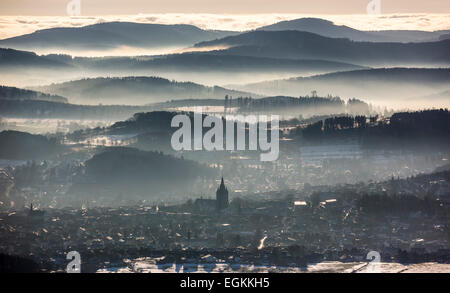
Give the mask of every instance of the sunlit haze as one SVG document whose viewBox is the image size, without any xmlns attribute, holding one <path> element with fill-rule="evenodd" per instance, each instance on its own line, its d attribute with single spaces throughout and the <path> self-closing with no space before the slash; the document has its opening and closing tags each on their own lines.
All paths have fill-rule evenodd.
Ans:
<svg viewBox="0 0 450 293">
<path fill-rule="evenodd" d="M 306 17 L 312 17 L 326 19 L 332 21 L 338 25 L 345 25 L 362 30 L 396 30 L 400 29 L 409 30 L 421 30 L 430 31 L 450 29 L 450 14 L 426 14 L 422 13 L 408 14 L 384 14 L 378 15 L 356 14 L 339 15 L 325 14 L 182 14 L 171 13 L 167 14 L 147 14 L 125 15 L 79 16 L 75 17 L 65 16 L 0 16 L 1 25 L 0 28 L 0 37 L 1 39 L 33 32 L 37 30 L 56 27 L 76 27 L 103 22 L 116 21 L 125 21 L 145 23 L 176 24 L 191 24 L 204 29 L 244 31 L 254 29 L 258 27 L 275 23 L 280 21 Z"/>
</svg>

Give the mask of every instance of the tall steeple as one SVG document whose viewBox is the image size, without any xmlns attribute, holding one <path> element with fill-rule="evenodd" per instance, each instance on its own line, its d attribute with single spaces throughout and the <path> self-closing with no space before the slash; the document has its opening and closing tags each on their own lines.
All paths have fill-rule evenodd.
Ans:
<svg viewBox="0 0 450 293">
<path fill-rule="evenodd" d="M 217 210 L 222 210 L 228 207 L 229 204 L 228 199 L 228 191 L 225 185 L 223 177 L 222 177 L 220 186 L 218 188 L 216 192 L 216 200 Z"/>
</svg>

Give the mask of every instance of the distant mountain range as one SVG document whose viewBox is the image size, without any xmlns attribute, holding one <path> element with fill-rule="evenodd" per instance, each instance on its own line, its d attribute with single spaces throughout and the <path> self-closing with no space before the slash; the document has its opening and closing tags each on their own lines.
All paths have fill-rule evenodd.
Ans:
<svg viewBox="0 0 450 293">
<path fill-rule="evenodd" d="M 199 43 L 194 46 L 198 48 L 209 47 L 230 47 L 225 50 L 218 51 L 217 54 L 248 56 L 276 58 L 305 59 L 317 59 L 366 65 L 399 64 L 405 63 L 412 64 L 450 64 L 450 40 L 422 43 L 383 43 L 357 42 L 345 39 L 330 38 L 307 32 L 293 31 L 255 31 L 228 37 L 217 40 Z"/>
<path fill-rule="evenodd" d="M 224 84 L 238 82 L 244 79 L 248 82 L 252 82 L 280 77 L 299 76 L 304 76 L 348 70 L 364 69 L 365 67 L 348 63 L 320 60 L 302 60 L 228 55 L 209 53 L 189 53 L 158 56 L 126 57 L 98 57 L 94 58 L 80 57 L 73 57 L 69 55 L 53 54 L 40 56 L 30 52 L 0 48 L 0 67 L 8 73 L 1 82 L 5 84 L 20 86 L 26 84 L 31 86 L 40 84 L 77 79 L 81 77 L 114 76 L 163 76 L 178 80 L 188 80 L 200 83 L 216 84 L 220 83 Z M 30 80 L 30 82 L 17 83 L 18 80 Z"/>
<path fill-rule="evenodd" d="M 54 28 L 39 30 L 30 34 L 23 35 L 2 40 L 0 40 L 0 46 L 24 50 L 51 49 L 63 49 L 68 48 L 80 50 L 97 50 L 102 49 L 106 50 L 125 46 L 143 48 L 183 47 L 190 46 L 200 41 L 211 40 L 230 35 L 237 34 L 237 32 L 217 31 L 207 31 L 191 25 L 173 25 L 151 24 L 124 22 L 109 22 L 79 27 L 70 27 Z"/>
<path fill-rule="evenodd" d="M 187 53 L 183 54 L 178 54 L 158 56 L 150 58 L 87 58 L 77 58 L 73 60 L 75 64 L 89 68 L 103 68 L 107 67 L 113 70 L 116 68 L 140 70 L 145 69 L 151 69 L 165 71 L 175 70 L 198 71 L 228 71 L 235 70 L 250 71 L 273 70 L 278 71 L 282 70 L 293 71 L 331 71 L 342 70 L 361 69 L 361 66 L 346 63 L 321 60 L 291 60 L 287 59 L 258 57 L 230 55 L 219 55 L 207 53 Z"/>
<path fill-rule="evenodd" d="M 39 87 L 34 87 L 33 89 L 49 93 L 61 95 L 68 97 L 71 102 L 77 102 L 89 104 L 96 104 L 100 103 L 107 104 L 145 104 L 179 99 L 194 98 L 198 99 L 209 98 L 224 98 L 225 95 L 238 96 L 259 96 L 250 93 L 239 91 L 230 90 L 217 86 L 209 87 L 190 82 L 178 82 L 156 77 L 125 77 L 121 78 L 96 78 L 79 80 Z"/>
<path fill-rule="evenodd" d="M 189 47 L 196 43 L 240 34 L 240 32 L 230 31 L 224 31 L 204 30 L 192 25 L 177 24 L 173 25 L 154 24 L 123 22 L 106 22 L 80 27 L 62 27 L 39 30 L 32 33 L 0 40 L 0 47 L 34 51 L 43 49 L 59 51 L 68 49 L 81 50 L 105 50 L 123 47 L 148 48 Z M 284 31 L 291 30 L 308 32 L 334 38 L 347 38 L 354 41 L 385 42 L 423 42 L 438 41 L 442 35 L 449 34 L 450 30 L 437 31 L 433 32 L 400 30 L 370 31 L 360 31 L 347 26 L 339 26 L 327 20 L 316 18 L 303 18 L 280 22 L 256 29 L 262 31 Z"/>
<path fill-rule="evenodd" d="M 263 95 L 286 95 L 297 96 L 309 94 L 312 91 L 316 91 L 321 95 L 331 94 L 340 96 L 344 98 L 350 98 L 357 97 L 369 102 L 379 101 L 390 102 L 404 102 L 409 100 L 411 103 L 405 105 L 412 106 L 416 103 L 428 102 L 422 99 L 419 101 L 416 97 L 430 95 L 439 92 L 443 92 L 450 89 L 450 69 L 395 68 L 382 69 L 377 69 L 361 70 L 333 73 L 308 77 L 302 77 L 280 80 L 269 81 L 239 86 L 227 86 L 241 90 L 254 92 Z M 450 104 L 449 100 L 446 104 Z"/>
<path fill-rule="evenodd" d="M 303 31 L 321 35 L 326 37 L 339 38 L 347 38 L 354 41 L 381 42 L 428 42 L 440 40 L 442 35 L 450 33 L 450 30 L 429 32 L 428 31 L 398 30 L 366 31 L 357 30 L 347 26 L 341 25 L 342 26 L 336 25 L 332 22 L 327 20 L 316 18 L 302 18 L 280 22 L 259 28 L 258 30 L 271 31 L 283 31 L 290 30 Z"/>
<path fill-rule="evenodd" d="M 38 55 L 32 52 L 10 49 L 0 49 L 0 68 L 3 74 L 0 83 L 14 86 L 52 84 L 47 86 L 30 87 L 30 89 L 69 98 L 71 103 L 96 104 L 133 104 L 137 105 L 183 99 L 222 99 L 225 95 L 258 97 L 278 95 L 299 96 L 316 90 L 322 95 L 329 94 L 340 95 L 344 98 L 393 98 L 424 97 L 448 91 L 448 70 L 416 69 L 420 67 L 450 67 L 450 31 L 423 32 L 419 31 L 361 31 L 345 26 L 339 26 L 325 20 L 309 18 L 277 23 L 248 32 L 212 31 L 203 30 L 191 25 L 168 25 L 116 22 L 104 23 L 74 28 L 52 28 L 0 41 L 0 46 L 36 49 L 46 47 L 108 50 L 114 48 L 174 46 L 180 48 L 190 47 L 191 52 L 155 56 L 86 58 L 60 54 Z M 205 85 L 239 84 L 232 88 Z M 371 70 L 370 67 L 395 67 L 410 68 L 380 69 Z M 97 76 L 126 76 L 102 78 Z M 294 76 L 303 78 L 284 79 Z"/>
<path fill-rule="evenodd" d="M 73 58 L 69 55 L 52 54 L 48 55 L 38 55 L 32 52 L 0 48 L 0 67 L 9 67 L 16 68 L 19 66 L 25 66 L 29 68 L 47 66 L 51 69 L 60 68 L 67 70 L 77 70 L 81 69 L 92 70 L 108 70 L 108 72 L 117 72 L 123 70 L 131 70 L 178 71 L 182 70 L 187 71 L 230 71 L 234 70 L 253 71 L 269 70 L 282 71 L 289 71 L 301 73 L 312 72 L 320 73 L 341 70 L 349 70 L 362 69 L 364 67 L 348 63 L 320 60 L 293 60 L 277 58 L 253 57 L 249 56 L 221 55 L 206 53 L 192 53 L 176 54 L 147 57 L 98 57 L 94 58 L 82 57 L 77 57 Z"/>
</svg>

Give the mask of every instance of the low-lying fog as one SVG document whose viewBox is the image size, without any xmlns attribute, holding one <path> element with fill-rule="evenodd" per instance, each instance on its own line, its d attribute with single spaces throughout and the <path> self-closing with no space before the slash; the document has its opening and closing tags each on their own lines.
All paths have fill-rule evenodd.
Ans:
<svg viewBox="0 0 450 293">
<path fill-rule="evenodd" d="M 156 76 L 172 80 L 190 82 L 211 86 L 243 85 L 262 82 L 269 80 L 285 79 L 302 76 L 305 77 L 332 72 L 329 70 L 304 70 L 300 68 L 297 70 L 285 70 L 277 69 L 264 71 L 252 70 L 223 70 L 219 68 L 212 68 L 208 71 L 204 70 L 172 70 L 168 68 L 164 70 L 140 69 L 121 70 L 109 69 L 104 71 L 100 70 L 85 69 L 79 70 L 76 69 L 62 70 L 39 68 L 41 69 L 23 69 L 17 70 L 11 69 L 5 70 L 0 78 L 1 85 L 20 87 L 30 87 L 48 85 L 52 83 L 59 83 L 86 78 L 109 77 L 144 76 Z"/>
</svg>

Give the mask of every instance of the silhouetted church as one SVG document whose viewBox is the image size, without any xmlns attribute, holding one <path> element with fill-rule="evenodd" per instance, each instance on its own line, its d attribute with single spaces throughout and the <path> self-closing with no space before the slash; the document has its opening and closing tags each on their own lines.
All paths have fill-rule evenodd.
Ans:
<svg viewBox="0 0 450 293">
<path fill-rule="evenodd" d="M 219 211 L 227 208 L 229 204 L 228 197 L 228 191 L 224 183 L 223 176 L 219 187 L 216 192 L 216 207 Z"/>
<path fill-rule="evenodd" d="M 199 198 L 201 199 L 196 199 L 195 204 L 196 208 L 202 211 L 205 211 L 212 212 L 215 210 L 219 211 L 225 209 L 229 206 L 228 191 L 224 183 L 223 176 L 222 178 L 221 183 L 216 192 L 216 199 L 207 199 Z"/>
</svg>

